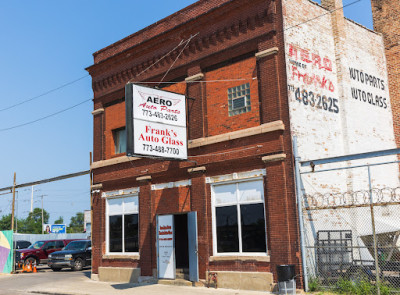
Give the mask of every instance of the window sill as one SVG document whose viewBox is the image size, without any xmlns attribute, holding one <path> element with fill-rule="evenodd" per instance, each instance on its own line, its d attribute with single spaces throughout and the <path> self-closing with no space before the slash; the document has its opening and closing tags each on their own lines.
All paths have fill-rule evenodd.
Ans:
<svg viewBox="0 0 400 295">
<path fill-rule="evenodd" d="M 140 255 L 138 254 L 104 254 L 102 257 L 102 259 L 111 259 L 134 260 L 140 260 Z"/>
<path fill-rule="evenodd" d="M 232 255 L 226 256 L 228 255 L 224 256 L 211 256 L 210 258 L 210 262 L 229 261 L 249 261 L 266 262 L 270 262 L 270 257 L 269 255 L 261 256 L 247 256 L 239 255 L 241 256 Z"/>
</svg>

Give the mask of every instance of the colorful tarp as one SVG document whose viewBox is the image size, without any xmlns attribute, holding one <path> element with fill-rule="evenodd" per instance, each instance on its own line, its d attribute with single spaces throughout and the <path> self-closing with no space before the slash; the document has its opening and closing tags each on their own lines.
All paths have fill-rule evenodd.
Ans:
<svg viewBox="0 0 400 295">
<path fill-rule="evenodd" d="M 13 268 L 12 269 L 13 261 L 13 232 L 11 231 L 0 231 L 0 273 L 11 273 Z"/>
</svg>

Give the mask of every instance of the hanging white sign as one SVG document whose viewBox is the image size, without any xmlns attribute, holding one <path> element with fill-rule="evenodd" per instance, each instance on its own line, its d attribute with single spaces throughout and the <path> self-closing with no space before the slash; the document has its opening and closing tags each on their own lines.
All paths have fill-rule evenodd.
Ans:
<svg viewBox="0 0 400 295">
<path fill-rule="evenodd" d="M 187 159 L 187 142 L 186 119 L 186 101 L 184 95 L 137 85 L 133 84 L 126 84 L 126 91 L 127 149 L 127 156 L 147 156 L 178 159 Z"/>
</svg>

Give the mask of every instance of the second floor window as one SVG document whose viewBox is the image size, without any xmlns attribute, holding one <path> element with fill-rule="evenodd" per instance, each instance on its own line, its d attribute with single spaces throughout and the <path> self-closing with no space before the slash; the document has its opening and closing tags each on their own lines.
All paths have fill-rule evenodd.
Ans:
<svg viewBox="0 0 400 295">
<path fill-rule="evenodd" d="M 251 111 L 250 98 L 250 85 L 251 84 L 247 83 L 234 87 L 228 89 L 228 106 L 229 116 L 232 116 Z"/>
<path fill-rule="evenodd" d="M 120 128 L 122 129 L 117 129 L 113 131 L 113 135 L 115 148 L 115 154 L 125 153 L 126 151 L 126 133 L 125 128 Z"/>
</svg>

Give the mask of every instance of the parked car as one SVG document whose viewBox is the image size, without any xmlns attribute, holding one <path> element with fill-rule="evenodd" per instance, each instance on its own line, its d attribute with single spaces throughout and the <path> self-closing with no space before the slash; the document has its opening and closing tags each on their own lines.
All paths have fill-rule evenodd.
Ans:
<svg viewBox="0 0 400 295">
<path fill-rule="evenodd" d="M 22 240 L 16 240 L 18 241 L 14 241 L 14 249 L 16 250 L 21 249 L 25 249 L 27 248 L 32 244 L 28 241 Z"/>
<path fill-rule="evenodd" d="M 48 266 L 54 271 L 59 271 L 63 268 L 71 268 L 76 271 L 80 271 L 86 266 L 91 265 L 91 240 L 77 240 L 71 242 L 61 251 L 54 252 L 48 256 Z"/>
<path fill-rule="evenodd" d="M 47 263 L 48 255 L 53 252 L 58 251 L 65 247 L 69 242 L 74 241 L 73 238 L 69 240 L 52 240 L 38 241 L 29 246 L 27 249 L 21 249 L 16 251 L 16 263 L 18 264 L 22 263 L 27 264 L 32 263 L 32 264 L 36 263 L 38 265 Z"/>
</svg>

